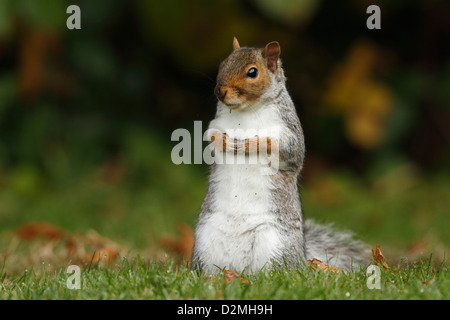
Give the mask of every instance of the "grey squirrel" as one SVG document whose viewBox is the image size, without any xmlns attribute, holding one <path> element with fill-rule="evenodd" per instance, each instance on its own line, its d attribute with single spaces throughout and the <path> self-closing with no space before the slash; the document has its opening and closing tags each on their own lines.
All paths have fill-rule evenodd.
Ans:
<svg viewBox="0 0 450 320">
<path fill-rule="evenodd" d="M 192 269 L 212 273 L 225 268 L 240 272 L 255 273 L 275 263 L 291 267 L 304 265 L 306 261 L 314 258 L 346 270 L 365 265 L 366 250 L 348 234 L 336 232 L 330 227 L 316 224 L 310 221 L 304 221 L 298 187 L 298 180 L 305 158 L 305 147 L 303 131 L 293 103 L 285 85 L 286 81 L 280 58 L 281 49 L 279 43 L 275 41 L 269 43 L 263 48 L 240 47 L 238 40 L 234 38 L 232 52 L 220 65 L 214 92 L 218 100 L 216 115 L 207 132 L 217 161 L 211 165 L 208 190 L 196 226 L 193 253 L 191 263 Z M 277 166 L 270 175 L 260 169 L 271 165 L 275 153 Z M 224 162 L 225 156 L 235 159 L 233 163 Z"/>
</svg>

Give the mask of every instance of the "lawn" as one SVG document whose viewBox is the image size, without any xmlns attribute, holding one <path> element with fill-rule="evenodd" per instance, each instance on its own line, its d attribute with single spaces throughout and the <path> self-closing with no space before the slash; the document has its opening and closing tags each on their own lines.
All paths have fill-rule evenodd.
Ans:
<svg viewBox="0 0 450 320">
<path fill-rule="evenodd" d="M 410 167 L 404 165 L 391 168 L 375 180 L 363 179 L 345 171 L 326 172 L 304 182 L 300 191 L 306 217 L 325 223 L 333 223 L 337 229 L 351 230 L 372 249 L 378 244 L 391 268 L 381 268 L 380 289 L 369 289 L 367 285 L 368 275 L 365 270 L 335 273 L 307 267 L 297 270 L 274 270 L 254 275 L 245 274 L 232 281 L 226 278 L 221 270 L 212 277 L 193 273 L 185 266 L 192 247 L 192 232 L 206 187 L 207 170 L 201 167 L 179 166 L 152 162 L 152 155 L 146 165 L 125 165 L 127 161 L 109 163 L 86 174 L 51 184 L 28 168 L 15 171 L 5 178 L 6 184 L 0 193 L 0 269 L 0 299 L 449 299 L 450 278 L 448 258 L 450 216 L 447 211 L 450 206 L 448 174 L 430 175 L 412 174 Z M 69 290 L 67 286 L 69 264 L 80 266 L 81 290 Z M 139 171 L 129 171 L 130 166 Z"/>
<path fill-rule="evenodd" d="M 403 265 L 387 270 L 380 268 L 380 289 L 370 287 L 371 280 L 364 270 L 354 272 L 340 273 L 325 272 L 318 269 L 306 268 L 295 270 L 270 270 L 266 273 L 261 272 L 255 275 L 247 275 L 230 278 L 220 271 L 214 276 L 196 274 L 183 265 L 178 265 L 171 259 L 164 261 L 143 261 L 139 256 L 124 258 L 119 262 L 110 266 L 91 265 L 87 264 L 81 267 L 80 282 L 80 289 L 75 289 L 70 285 L 73 274 L 68 274 L 64 268 L 49 272 L 45 263 L 35 269 L 28 269 L 21 275 L 4 282 L 0 293 L 1 299 L 181 299 L 237 299 L 252 300 L 331 299 L 347 300 L 362 299 L 449 299 L 450 270 L 443 265 L 433 265 L 429 259 L 423 259 L 414 264 Z"/>
</svg>

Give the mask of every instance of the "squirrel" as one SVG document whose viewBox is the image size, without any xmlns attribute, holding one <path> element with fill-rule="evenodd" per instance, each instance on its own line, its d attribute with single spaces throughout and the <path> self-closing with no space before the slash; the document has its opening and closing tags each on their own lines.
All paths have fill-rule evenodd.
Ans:
<svg viewBox="0 0 450 320">
<path fill-rule="evenodd" d="M 304 220 L 298 186 L 298 182 L 305 158 L 305 147 L 303 130 L 293 102 L 286 88 L 286 81 L 280 57 L 281 49 L 277 41 L 270 42 L 264 48 L 240 47 L 238 40 L 233 38 L 233 52 L 220 64 L 214 93 L 218 100 L 215 118 L 210 123 L 207 135 L 216 160 L 211 166 L 207 194 L 202 204 L 195 231 L 191 268 L 211 274 L 220 269 L 231 269 L 235 271 L 253 273 L 276 264 L 292 267 L 305 265 L 307 260 L 317 259 L 341 269 L 348 270 L 366 264 L 367 250 L 348 233 L 335 232 L 331 227 Z M 278 159 L 276 168 L 270 174 L 264 173 L 261 169 L 270 165 L 275 152 Z M 234 162 L 230 164 L 223 161 L 224 156 L 234 157 Z M 257 134 L 262 132 L 268 135 Z"/>
</svg>

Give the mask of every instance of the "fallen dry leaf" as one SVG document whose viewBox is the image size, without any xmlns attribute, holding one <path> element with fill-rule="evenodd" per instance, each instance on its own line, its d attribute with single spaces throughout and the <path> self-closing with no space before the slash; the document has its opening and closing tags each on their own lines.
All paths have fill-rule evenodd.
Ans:
<svg viewBox="0 0 450 320">
<path fill-rule="evenodd" d="M 65 238 L 67 236 L 65 232 L 61 229 L 55 226 L 48 223 L 42 222 L 33 222 L 26 224 L 19 228 L 16 232 L 19 237 L 28 241 L 32 241 L 38 237 L 42 237 L 48 240 L 56 240 Z"/>
<path fill-rule="evenodd" d="M 380 249 L 380 247 L 377 243 L 375 251 L 372 248 L 372 252 L 374 260 L 378 263 L 382 264 L 383 268 L 385 269 L 389 269 L 389 267 L 386 262 L 384 257 Z"/>
<path fill-rule="evenodd" d="M 250 281 L 249 280 L 244 278 L 244 275 L 242 275 L 241 283 L 248 285 L 250 284 Z"/>
<path fill-rule="evenodd" d="M 219 279 L 219 283 L 222 283 L 222 281 L 227 284 L 228 284 L 236 280 L 236 279 L 240 279 L 240 282 L 244 284 L 249 285 L 250 281 L 246 279 L 244 274 L 239 275 L 239 274 L 232 270 L 223 269 L 222 271 L 223 277 L 222 279 Z M 212 275 L 208 275 L 209 279 L 213 281 L 214 285 L 218 279 Z"/>
<path fill-rule="evenodd" d="M 102 236 L 94 230 L 88 230 L 84 232 L 71 232 L 45 222 L 32 222 L 24 225 L 15 230 L 13 234 L 5 233 L 5 236 L 11 237 L 10 245 L 4 251 L 0 252 L 0 271 L 2 268 L 2 263 L 4 256 L 8 257 L 7 262 L 4 267 L 4 273 L 9 274 L 16 274 L 23 271 L 24 267 L 41 267 L 37 269 L 40 269 L 44 266 L 47 271 L 54 270 L 59 266 L 68 264 L 75 264 L 81 266 L 92 261 L 103 267 L 113 266 L 115 264 L 110 262 L 119 260 L 120 256 L 131 255 L 130 248 L 125 247 L 114 241 L 106 237 Z M 2 278 L 0 274 L 0 288 Z M 22 247 L 18 250 L 19 245 Z"/>
<path fill-rule="evenodd" d="M 427 286 L 433 283 L 434 282 L 434 278 L 429 279 L 428 281 L 424 281 L 421 283 L 425 286 Z"/>
<path fill-rule="evenodd" d="M 95 264 L 99 263 L 103 266 L 106 264 L 113 262 L 118 256 L 119 252 L 116 248 L 104 248 L 85 255 L 82 261 L 86 263 L 91 263 L 95 265 Z"/>
<path fill-rule="evenodd" d="M 235 271 L 231 270 L 225 270 L 224 268 L 223 272 L 224 278 L 225 283 L 230 283 L 236 279 L 240 278 L 240 274 L 239 276 Z"/>
<path fill-rule="evenodd" d="M 248 279 L 245 279 L 245 275 L 243 274 L 240 275 L 235 272 L 236 271 L 223 269 L 224 281 L 226 283 L 230 283 L 237 279 L 241 279 L 241 283 L 247 284 L 248 285 L 250 283 Z"/>
<path fill-rule="evenodd" d="M 328 265 L 323 262 L 319 260 L 314 258 L 313 260 L 307 260 L 307 264 L 313 268 L 315 270 L 318 268 L 323 271 L 326 272 L 339 273 L 340 271 L 341 270 L 337 267 L 333 265 Z"/>
<path fill-rule="evenodd" d="M 182 237 L 176 238 L 173 236 L 163 236 L 160 240 L 160 244 L 164 247 L 176 253 L 184 256 L 186 260 L 190 260 L 192 253 L 194 242 L 194 233 L 191 227 L 180 222 L 177 226 L 178 230 Z"/>
</svg>

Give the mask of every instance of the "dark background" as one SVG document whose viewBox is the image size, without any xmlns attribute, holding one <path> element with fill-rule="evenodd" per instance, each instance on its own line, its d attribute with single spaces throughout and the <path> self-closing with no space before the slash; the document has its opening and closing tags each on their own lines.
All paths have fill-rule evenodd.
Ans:
<svg viewBox="0 0 450 320">
<path fill-rule="evenodd" d="M 170 140 L 172 131 L 178 128 L 192 129 L 194 121 L 204 121 L 204 131 L 215 112 L 216 99 L 213 92 L 218 65 L 231 51 L 233 35 L 238 38 L 241 46 L 262 46 L 275 39 L 281 44 L 283 64 L 288 80 L 287 84 L 305 131 L 307 154 L 301 191 L 307 216 L 352 229 L 370 243 L 381 243 L 400 250 L 443 250 L 450 242 L 449 234 L 450 94 L 450 7 L 448 1 L 280 1 L 258 0 L 234 1 L 152 1 L 142 0 L 126 1 L 0 0 L 0 231 L 12 230 L 29 221 L 45 221 L 70 230 L 94 229 L 114 239 L 145 248 L 155 243 L 161 234 L 174 231 L 180 220 L 193 228 L 206 188 L 208 170 L 205 165 L 173 165 L 169 154 L 176 143 Z M 368 30 L 366 7 L 375 3 L 381 7 L 381 30 Z M 71 3 L 81 7 L 81 30 L 68 30 L 66 9 Z"/>
</svg>

